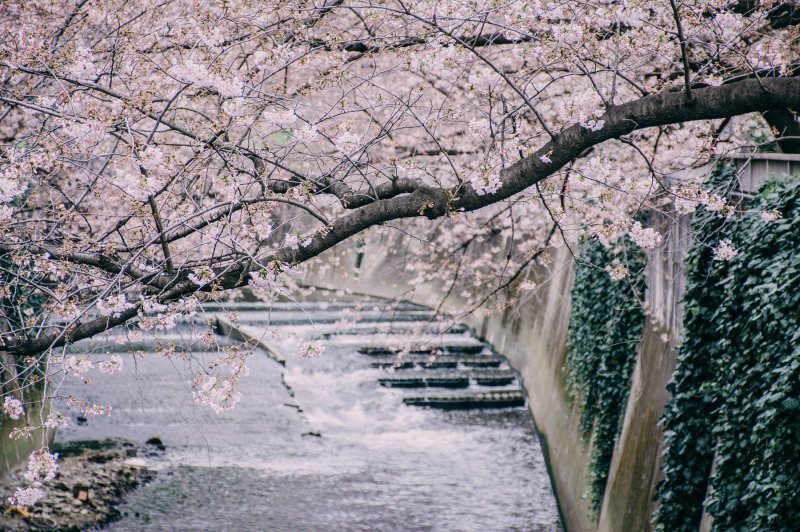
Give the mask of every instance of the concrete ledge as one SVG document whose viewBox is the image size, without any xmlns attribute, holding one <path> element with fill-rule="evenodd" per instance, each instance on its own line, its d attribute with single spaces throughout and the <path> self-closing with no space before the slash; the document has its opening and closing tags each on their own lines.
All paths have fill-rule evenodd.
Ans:
<svg viewBox="0 0 800 532">
<path fill-rule="evenodd" d="M 248 331 L 248 327 L 241 327 L 236 325 L 226 317 L 220 316 L 216 316 L 217 331 L 220 335 L 234 339 L 247 342 L 252 342 L 258 347 L 265 351 L 268 356 L 284 366 L 286 365 L 286 361 L 284 357 L 278 353 L 277 348 L 272 344 L 262 338 L 257 337 L 250 331 Z"/>
<path fill-rule="evenodd" d="M 497 408 L 525 407 L 525 398 L 522 391 L 506 391 L 504 392 L 470 393 L 451 395 L 426 395 L 418 397 L 408 397 L 403 399 L 404 404 L 412 406 L 423 406 L 433 408 L 453 410 L 458 409 Z"/>
</svg>

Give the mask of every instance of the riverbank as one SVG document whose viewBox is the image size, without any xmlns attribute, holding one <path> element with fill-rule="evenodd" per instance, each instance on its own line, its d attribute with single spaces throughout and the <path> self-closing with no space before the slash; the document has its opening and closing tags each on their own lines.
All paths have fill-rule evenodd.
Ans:
<svg viewBox="0 0 800 532">
<path fill-rule="evenodd" d="M 46 496 L 30 509 L 18 509 L 9 505 L 8 498 L 19 483 L 12 480 L 0 486 L 0 530 L 14 531 L 23 530 L 83 530 L 107 524 L 120 516 L 117 506 L 125 494 L 154 478 L 154 472 L 147 468 L 147 458 L 161 453 L 164 447 L 160 440 L 154 439 L 144 446 L 138 446 L 130 441 L 109 439 L 76 441 L 54 446 L 54 452 L 59 453 L 59 468 L 55 479 L 47 484 Z"/>
</svg>

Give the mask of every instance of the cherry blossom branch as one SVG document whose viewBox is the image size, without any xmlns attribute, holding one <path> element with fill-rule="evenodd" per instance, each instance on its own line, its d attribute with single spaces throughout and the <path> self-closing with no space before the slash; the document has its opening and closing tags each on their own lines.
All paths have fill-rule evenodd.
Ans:
<svg viewBox="0 0 800 532">
<path fill-rule="evenodd" d="M 705 120 L 800 105 L 800 78 L 774 78 L 762 80 L 749 80 L 716 87 L 709 87 L 697 90 L 691 104 L 679 93 L 665 93 L 649 96 L 610 108 L 605 115 L 605 125 L 600 131 L 590 131 L 578 124 L 572 125 L 533 154 L 519 161 L 501 172 L 503 184 L 495 194 L 479 194 L 467 186 L 456 199 L 450 191 L 425 186 L 421 186 L 409 194 L 371 203 L 337 220 L 325 231 L 314 236 L 311 242 L 297 250 L 285 250 L 264 258 L 263 262 L 275 261 L 289 264 L 304 262 L 369 227 L 397 219 L 424 216 L 430 218 L 437 218 L 457 209 L 472 211 L 503 200 L 541 181 L 581 155 L 588 148 L 639 129 L 697 120 Z M 220 279 L 221 286 L 236 288 L 241 271 L 233 271 Z M 176 295 L 192 287 L 185 284 L 175 288 Z M 542 156 L 550 154 L 550 162 L 543 161 Z"/>
</svg>

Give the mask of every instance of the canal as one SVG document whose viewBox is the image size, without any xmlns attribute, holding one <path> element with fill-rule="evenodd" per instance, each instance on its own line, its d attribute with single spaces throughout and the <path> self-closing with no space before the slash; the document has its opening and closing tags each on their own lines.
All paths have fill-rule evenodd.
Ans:
<svg viewBox="0 0 800 532">
<path fill-rule="evenodd" d="M 474 379 L 491 371 L 513 376 L 505 364 L 485 370 L 469 365 L 470 357 L 497 358 L 484 346 L 482 354 L 456 356 L 447 352 L 447 346 L 476 343 L 468 331 L 431 320 L 429 311 L 405 304 L 391 307 L 385 302 L 355 298 L 344 303 L 275 304 L 232 304 L 239 329 L 260 340 L 285 359 L 285 367 L 272 358 L 267 350 L 258 347 L 248 359 L 250 374 L 240 381 L 241 402 L 235 409 L 218 414 L 193 402 L 190 383 L 198 370 L 214 358 L 199 347 L 200 328 L 185 324 L 160 344 L 170 341 L 192 349 L 166 357 L 153 351 L 157 346 L 145 336 L 132 345 L 143 352 L 119 352 L 125 364 L 121 374 L 97 377 L 91 386 L 67 380 L 60 391 L 114 408 L 111 417 L 97 417 L 59 431 L 59 441 L 121 437 L 141 443 L 158 436 L 167 450 L 144 458 L 157 473 L 154 480 L 128 495 L 120 508 L 123 517 L 109 526 L 113 530 L 528 530 L 545 531 L 560 530 L 558 512 L 533 422 L 526 407 L 439 410 L 406 405 L 404 399 L 435 396 L 460 397 L 487 391 L 513 394 L 519 386 L 516 380 L 483 387 Z M 393 387 L 396 378 L 423 374 L 437 357 L 413 350 L 435 344 L 458 364 L 436 369 L 434 375 L 468 377 L 469 383 L 458 389 Z M 79 345 L 79 350 L 103 355 L 123 349 L 113 338 Z M 326 350 L 319 358 L 306 359 L 299 355 L 302 341 L 319 340 Z M 393 356 L 376 356 L 364 347 L 389 349 Z M 219 308 L 207 307 L 206 319 L 217 319 Z"/>
</svg>

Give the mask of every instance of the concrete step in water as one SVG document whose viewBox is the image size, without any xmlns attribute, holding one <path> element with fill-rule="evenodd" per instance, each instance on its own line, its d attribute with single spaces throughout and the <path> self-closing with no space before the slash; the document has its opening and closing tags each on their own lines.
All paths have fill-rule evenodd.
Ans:
<svg viewBox="0 0 800 532">
<path fill-rule="evenodd" d="M 371 363 L 373 368 L 381 368 L 408 369 L 418 367 L 424 368 L 441 369 L 457 368 L 459 365 L 469 368 L 489 368 L 498 367 L 505 361 L 501 358 L 493 355 L 442 355 L 434 357 L 423 355 L 409 355 L 398 359 L 375 362 Z"/>
<path fill-rule="evenodd" d="M 347 326 L 353 323 L 410 322 L 422 323 L 428 321 L 439 322 L 441 317 L 431 311 L 423 310 L 413 310 L 396 312 L 367 310 L 363 311 L 350 311 L 350 309 L 307 312 L 301 310 L 283 311 L 270 311 L 267 307 L 262 310 L 237 312 L 236 321 L 242 323 L 271 325 L 275 326 L 288 325 L 324 324 L 343 323 Z M 209 312 L 206 317 L 211 317 L 215 314 L 223 315 L 225 313 L 213 313 Z"/>
<path fill-rule="evenodd" d="M 207 302 L 202 304 L 202 308 L 207 312 L 268 312 L 301 311 L 314 312 L 320 311 L 351 310 L 355 311 L 364 310 L 382 311 L 388 313 L 400 311 L 413 311 L 428 310 L 424 307 L 408 302 L 392 302 L 377 300 L 322 302 L 276 302 L 272 303 L 264 302 Z"/>
<path fill-rule="evenodd" d="M 436 322 L 428 324 L 412 323 L 360 323 L 348 325 L 344 327 L 339 326 L 335 327 L 328 327 L 331 331 L 319 332 L 315 333 L 317 338 L 326 339 L 349 335 L 375 335 L 379 334 L 394 335 L 406 335 L 410 334 L 417 335 L 421 334 L 425 335 L 456 334 L 463 334 L 469 331 L 468 327 L 462 324 L 450 325 L 440 322 Z M 315 328 L 325 330 L 325 325 L 321 328 L 317 327 Z"/>
<path fill-rule="evenodd" d="M 351 343 L 355 345 L 361 345 L 365 340 L 355 338 L 367 335 L 386 335 L 393 344 L 404 335 L 415 337 L 421 337 L 440 338 L 444 335 L 463 337 L 470 330 L 466 325 L 440 321 L 426 321 L 404 322 L 397 323 L 388 321 L 361 323 L 315 323 L 308 323 L 292 325 L 292 332 L 303 338 L 316 339 L 332 339 L 338 343 Z M 242 319 L 241 313 L 234 322 L 242 326 L 268 326 L 260 314 L 257 320 Z M 223 312 L 206 315 L 224 319 L 230 321 Z M 353 335 L 354 338 L 346 338 Z"/>
<path fill-rule="evenodd" d="M 478 354 L 482 352 L 484 348 L 483 343 L 440 343 L 442 344 L 422 345 L 412 345 L 405 347 L 400 345 L 396 346 L 366 345 L 358 348 L 359 353 L 372 356 L 393 356 L 402 351 L 412 354 L 421 355 L 456 354 Z"/>
<path fill-rule="evenodd" d="M 465 388 L 469 386 L 470 382 L 469 377 L 456 375 L 450 376 L 443 375 L 439 376 L 433 375 L 424 377 L 402 378 L 380 378 L 379 382 L 383 387 L 402 388 L 421 388 L 428 387 L 451 388 Z"/>
<path fill-rule="evenodd" d="M 159 351 L 167 349 L 181 353 L 198 351 L 199 352 L 208 351 L 210 346 L 206 343 L 206 339 L 202 335 L 207 329 L 197 329 L 183 333 L 176 333 L 168 331 L 158 334 L 153 334 L 149 332 L 145 332 L 139 335 L 127 335 L 112 329 L 112 333 L 76 342 L 67 346 L 66 351 L 70 353 L 92 354 L 98 352 L 110 352 Z M 240 342 L 216 335 L 213 339 L 221 346 L 234 345 Z"/>
<path fill-rule="evenodd" d="M 473 383 L 482 386 L 505 386 L 515 382 L 515 376 L 512 371 L 498 371 L 468 372 L 463 371 L 447 372 L 418 372 L 396 376 L 380 378 L 379 383 L 383 386 L 397 388 L 444 387 L 451 388 L 459 388 L 466 387 Z"/>
<path fill-rule="evenodd" d="M 520 407 L 525 405 L 525 398 L 520 390 L 509 391 L 478 393 L 469 393 L 438 395 L 428 395 L 416 397 L 408 397 L 403 399 L 404 403 L 411 406 L 426 406 L 431 408 L 448 409 L 504 408 Z"/>
<path fill-rule="evenodd" d="M 448 345 L 470 351 L 476 351 L 483 346 L 483 343 L 466 334 L 423 334 L 417 330 L 406 335 L 374 335 L 366 338 L 362 335 L 343 335 L 331 337 L 331 342 L 338 346 L 352 346 L 353 350 L 361 348 L 371 348 L 386 349 L 394 352 L 407 351 L 411 349 L 417 349 L 424 353 L 430 352 L 431 348 L 440 348 Z M 420 329 L 427 324 L 420 323 Z"/>
</svg>

